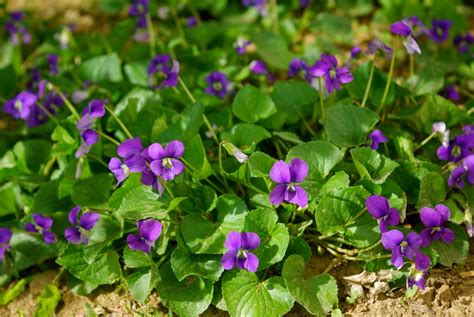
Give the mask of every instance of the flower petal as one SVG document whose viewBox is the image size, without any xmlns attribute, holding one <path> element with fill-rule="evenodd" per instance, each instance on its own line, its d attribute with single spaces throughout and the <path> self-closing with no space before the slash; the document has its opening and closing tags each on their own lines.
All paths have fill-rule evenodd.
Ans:
<svg viewBox="0 0 474 317">
<path fill-rule="evenodd" d="M 396 229 L 395 229 L 382 233 L 381 240 L 383 247 L 388 250 L 392 250 L 399 247 L 403 240 L 404 240 L 404 236 L 402 232 Z"/>
<path fill-rule="evenodd" d="M 127 243 L 130 249 L 138 251 L 141 251 L 146 253 L 150 253 L 151 247 L 144 242 L 140 237 L 138 234 L 129 234 L 127 237 Z"/>
<path fill-rule="evenodd" d="M 13 233 L 12 232 L 9 228 L 0 228 L 0 244 L 3 244 L 8 242 L 11 238 Z"/>
<path fill-rule="evenodd" d="M 154 243 L 159 237 L 161 233 L 162 229 L 162 224 L 157 220 L 150 219 L 148 220 L 142 220 L 137 223 L 137 225 L 139 229 L 140 237 Z"/>
<path fill-rule="evenodd" d="M 409 232 L 406 237 L 406 241 L 410 247 L 414 249 L 418 249 L 421 245 L 422 243 L 422 239 L 419 234 L 418 234 L 414 232 Z"/>
<path fill-rule="evenodd" d="M 453 242 L 455 238 L 455 234 L 454 233 L 451 229 L 447 228 L 441 228 L 440 233 L 441 239 L 442 239 L 444 243 L 449 244 Z"/>
<path fill-rule="evenodd" d="M 395 22 L 390 25 L 390 29 L 391 33 L 405 37 L 409 36 L 410 35 L 412 31 L 410 27 L 403 21 L 398 21 L 396 22 Z"/>
<path fill-rule="evenodd" d="M 250 272 L 256 272 L 258 268 L 259 262 L 259 260 L 257 256 L 250 252 L 247 252 L 246 255 L 247 256 L 243 265 L 243 268 L 249 271 Z"/>
<path fill-rule="evenodd" d="M 307 192 L 301 187 L 296 185 L 294 187 L 295 189 L 293 197 L 287 200 L 289 202 L 297 205 L 302 208 L 303 208 L 307 207 L 308 203 L 308 196 Z"/>
<path fill-rule="evenodd" d="M 55 242 L 56 242 L 56 238 L 55 234 L 49 231 L 44 231 L 43 234 L 43 238 L 45 243 L 47 244 L 51 244 Z"/>
<path fill-rule="evenodd" d="M 309 169 L 307 164 L 304 160 L 296 158 L 291 161 L 289 166 L 290 172 L 290 181 L 293 182 L 302 182 L 306 177 L 308 173 L 308 169 Z"/>
<path fill-rule="evenodd" d="M 281 184 L 279 184 L 271 191 L 270 196 L 270 202 L 274 205 L 279 205 L 285 200 L 285 196 L 287 189 L 287 185 Z"/>
<path fill-rule="evenodd" d="M 419 236 L 420 236 L 422 240 L 421 247 L 428 247 L 430 244 L 432 240 L 431 235 L 431 229 L 424 229 L 420 232 Z"/>
<path fill-rule="evenodd" d="M 226 238 L 224 245 L 228 250 L 237 250 L 241 248 L 241 233 L 234 231 L 230 231 L 232 232 L 229 232 Z"/>
<path fill-rule="evenodd" d="M 183 143 L 177 140 L 176 140 L 169 142 L 166 146 L 164 150 L 164 156 L 167 157 L 172 158 L 179 159 L 184 153 L 185 148 Z"/>
<path fill-rule="evenodd" d="M 450 209 L 446 206 L 442 204 L 438 204 L 435 206 L 435 210 L 440 214 L 441 221 L 441 225 L 442 225 L 447 221 L 449 220 L 451 213 L 450 214 Z"/>
<path fill-rule="evenodd" d="M 393 265 L 399 269 L 404 265 L 404 261 L 402 253 L 400 247 L 398 247 L 392 250 L 391 261 L 392 265 Z"/>
<path fill-rule="evenodd" d="M 81 233 L 77 228 L 73 228 L 69 227 L 71 228 L 66 228 L 64 233 L 66 240 L 73 244 L 78 244 L 82 243 L 81 234 Z"/>
<path fill-rule="evenodd" d="M 372 215 L 375 219 L 379 219 L 385 216 L 389 213 L 389 203 L 387 199 L 385 197 L 377 195 L 370 195 L 366 200 L 366 207 L 370 215 Z"/>
<path fill-rule="evenodd" d="M 96 224 L 100 217 L 101 216 L 97 213 L 91 212 L 87 212 L 82 215 L 79 222 L 79 225 L 83 228 L 87 230 L 91 230 Z"/>
<path fill-rule="evenodd" d="M 423 253 L 418 251 L 415 256 L 415 268 L 422 271 L 427 270 L 429 267 L 431 262 L 429 256 L 428 256 Z"/>
<path fill-rule="evenodd" d="M 143 151 L 142 150 L 141 138 L 133 138 L 131 139 L 126 140 L 120 144 L 117 150 L 118 154 L 122 157 L 125 158 L 129 153 L 138 151 L 139 152 Z"/>
<path fill-rule="evenodd" d="M 75 207 L 71 209 L 68 215 L 68 220 L 71 224 L 75 225 L 77 224 L 77 220 L 79 212 L 80 212 L 81 208 L 80 206 L 75 206 Z"/>
<path fill-rule="evenodd" d="M 288 164 L 281 160 L 273 164 L 269 174 L 271 179 L 275 182 L 281 184 L 285 184 L 290 182 L 291 178 L 290 168 Z"/>
<path fill-rule="evenodd" d="M 387 225 L 390 226 L 395 226 L 399 224 L 400 220 L 400 216 L 396 208 L 391 208 L 390 207 L 389 212 L 385 220 Z"/>
<path fill-rule="evenodd" d="M 260 244 L 260 238 L 257 233 L 251 232 L 242 232 L 240 238 L 241 236 L 241 248 L 247 250 L 252 250 L 258 248 Z"/>
<path fill-rule="evenodd" d="M 36 224 L 44 229 L 50 229 L 53 224 L 53 219 L 49 217 L 44 216 L 40 214 L 35 213 L 34 215 L 33 213 L 33 218 Z"/>
<path fill-rule="evenodd" d="M 233 269 L 236 265 L 236 261 L 237 251 L 235 250 L 230 250 L 223 255 L 221 259 L 221 263 L 224 269 L 225 270 L 229 270 Z"/>
<path fill-rule="evenodd" d="M 437 227 L 441 225 L 441 214 L 434 209 L 428 207 L 424 207 L 420 209 L 420 217 L 421 221 L 426 228 L 430 228 Z"/>
<path fill-rule="evenodd" d="M 156 160 L 160 160 L 165 157 L 164 152 L 164 150 L 161 144 L 157 143 L 152 143 L 148 148 L 148 154 L 151 159 Z"/>
</svg>

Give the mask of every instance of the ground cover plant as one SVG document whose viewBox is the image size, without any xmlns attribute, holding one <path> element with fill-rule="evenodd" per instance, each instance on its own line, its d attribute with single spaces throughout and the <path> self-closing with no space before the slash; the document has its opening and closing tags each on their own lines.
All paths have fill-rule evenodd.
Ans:
<svg viewBox="0 0 474 317">
<path fill-rule="evenodd" d="M 469 10 L 459 1 L 284 1 L 268 0 L 240 1 L 99 1 L 94 8 L 105 21 L 104 28 L 82 33 L 76 26 L 35 21 L 27 11 L 4 12 L 0 67 L 2 112 L 0 116 L 0 282 L 4 287 L 0 302 L 6 305 L 22 293 L 35 270 L 59 266 L 59 272 L 37 297 L 36 316 L 52 316 L 61 300 L 59 285 L 64 282 L 75 294 L 86 295 L 108 284 L 127 291 L 138 303 L 146 303 L 151 293 L 157 293 L 163 306 L 178 316 L 198 316 L 213 306 L 233 316 L 281 316 L 291 311 L 296 302 L 312 315 L 341 315 L 339 285 L 330 272 L 343 262 L 354 261 L 368 272 L 391 271 L 387 291 L 403 288 L 409 297 L 422 288 L 433 267 L 463 263 L 468 259 L 474 203 L 474 47 L 474 37 L 469 31 Z M 324 273 L 312 276 L 305 273 L 305 265 L 313 254 L 331 254 L 334 259 Z M 347 301 L 356 300 L 356 292 Z"/>
</svg>

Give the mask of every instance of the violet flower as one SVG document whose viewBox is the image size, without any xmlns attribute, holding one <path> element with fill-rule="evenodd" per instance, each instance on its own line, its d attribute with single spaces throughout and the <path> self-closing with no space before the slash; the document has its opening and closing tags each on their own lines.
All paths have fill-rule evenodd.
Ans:
<svg viewBox="0 0 474 317">
<path fill-rule="evenodd" d="M 309 72 L 309 68 L 306 62 L 298 58 L 294 58 L 290 63 L 289 65 L 288 76 L 291 78 L 298 76 L 301 74 L 305 80 L 308 84 L 313 85 L 313 81 L 315 78 Z"/>
<path fill-rule="evenodd" d="M 11 114 L 13 118 L 26 120 L 30 115 L 31 111 L 38 99 L 36 95 L 30 92 L 26 91 L 21 91 L 17 96 L 10 100 L 7 100 L 2 110 L 6 113 Z"/>
<path fill-rule="evenodd" d="M 308 173 L 308 165 L 304 160 L 295 158 L 288 164 L 281 160 L 275 163 L 272 167 L 269 174 L 271 179 L 278 184 L 272 191 L 270 194 L 270 200 L 273 205 L 279 205 L 284 201 L 297 205 L 302 208 L 306 207 L 308 204 L 308 195 L 306 191 L 297 184 L 302 182 L 306 177 Z"/>
<path fill-rule="evenodd" d="M 148 155 L 152 160 L 150 164 L 150 168 L 156 176 L 161 176 L 165 181 L 172 180 L 183 172 L 185 167 L 183 163 L 179 160 L 184 153 L 185 148 L 183 143 L 179 141 L 175 140 L 168 143 L 164 149 L 161 144 L 157 143 L 151 144 L 148 148 Z"/>
<path fill-rule="evenodd" d="M 313 77 L 324 77 L 327 92 L 330 94 L 335 90 L 341 89 L 341 84 L 345 84 L 350 82 L 354 79 L 349 69 L 344 67 L 337 67 L 338 63 L 335 56 L 331 55 L 322 54 L 321 59 L 308 69 L 308 73 Z"/>
<path fill-rule="evenodd" d="M 423 290 L 425 289 L 426 277 L 428 274 L 428 270 L 417 270 L 416 268 L 412 268 L 409 273 L 408 277 L 407 278 L 407 288 L 412 288 L 415 284 L 419 289 Z"/>
<path fill-rule="evenodd" d="M 127 243 L 130 249 L 144 252 L 149 254 L 156 241 L 161 234 L 162 230 L 162 224 L 158 220 L 148 219 L 146 220 L 141 220 L 137 222 L 137 225 L 139 232 L 138 234 L 129 234 L 127 237 Z"/>
<path fill-rule="evenodd" d="M 225 74 L 220 72 L 215 71 L 206 77 L 205 81 L 207 82 L 208 86 L 204 91 L 208 94 L 213 95 L 221 99 L 222 99 L 229 93 L 231 89 L 231 85 L 230 82 Z"/>
<path fill-rule="evenodd" d="M 268 70 L 265 63 L 263 61 L 259 60 L 255 60 L 250 63 L 249 67 L 252 73 L 257 74 L 268 74 Z"/>
<path fill-rule="evenodd" d="M 450 161 L 455 163 L 460 161 L 473 153 L 474 145 L 474 133 L 465 134 L 456 136 L 453 140 L 449 142 L 449 144 L 440 146 L 437 150 L 437 155 L 440 160 L 446 161 Z"/>
<path fill-rule="evenodd" d="M 5 252 L 10 249 L 10 245 L 9 242 L 13 234 L 11 230 L 8 228 L 2 227 L 4 228 L 0 228 L 0 262 L 4 260 Z"/>
<path fill-rule="evenodd" d="M 468 33 L 464 34 L 460 34 L 455 37 L 453 41 L 453 44 L 457 47 L 459 52 L 462 54 L 466 54 L 469 50 L 471 46 L 474 42 L 474 37 L 471 33 Z"/>
<path fill-rule="evenodd" d="M 458 90 L 456 86 L 451 84 L 448 85 L 447 84 L 439 94 L 444 97 L 453 101 L 456 102 L 460 100 L 460 95 Z"/>
<path fill-rule="evenodd" d="M 405 262 L 404 258 L 414 260 L 416 269 L 423 270 L 428 268 L 430 264 L 430 258 L 421 252 L 419 250 L 423 240 L 416 232 L 409 232 L 405 237 L 403 233 L 397 229 L 393 229 L 382 233 L 381 242 L 385 249 L 392 252 L 391 261 L 392 264 L 399 269 L 403 266 Z"/>
<path fill-rule="evenodd" d="M 75 227 L 66 228 L 64 233 L 65 237 L 70 243 L 75 244 L 82 244 L 80 243 L 88 244 L 89 233 L 91 229 L 95 226 L 100 217 L 98 213 L 91 212 L 87 212 L 83 213 L 78 222 L 78 215 L 81 209 L 80 205 L 72 208 L 68 215 L 68 221 Z"/>
<path fill-rule="evenodd" d="M 253 43 L 245 38 L 239 37 L 234 44 L 234 47 L 236 51 L 239 55 L 243 55 L 247 53 L 247 48 Z"/>
<path fill-rule="evenodd" d="M 96 131 L 91 129 L 86 129 L 81 135 L 81 143 L 78 149 L 76 150 L 75 155 L 76 159 L 79 159 L 80 157 L 85 155 L 89 153 L 92 146 L 93 145 L 97 143 L 99 139 L 99 135 Z"/>
<path fill-rule="evenodd" d="M 49 54 L 47 57 L 47 61 L 49 69 L 49 74 L 53 76 L 54 76 L 58 75 L 59 69 L 58 67 L 59 57 L 57 54 Z"/>
<path fill-rule="evenodd" d="M 390 25 L 390 31 L 394 34 L 399 35 L 406 38 L 403 44 L 405 47 L 408 54 L 412 54 L 416 53 L 421 54 L 421 50 L 418 44 L 414 38 L 413 35 L 413 31 L 411 27 L 409 25 L 406 20 L 401 20 L 403 21 L 398 21 Z"/>
<path fill-rule="evenodd" d="M 122 162 L 119 158 L 115 157 L 114 157 L 109 161 L 108 166 L 109 170 L 113 173 L 117 181 L 117 186 L 125 180 L 129 176 L 130 172 L 130 171 L 127 165 L 123 163 Z"/>
<path fill-rule="evenodd" d="M 167 54 L 159 54 L 154 57 L 150 62 L 147 69 L 148 75 L 148 83 L 151 89 L 159 89 L 167 87 L 174 87 L 178 84 L 179 68 L 179 63 L 176 61 L 171 59 L 171 56 Z"/>
<path fill-rule="evenodd" d="M 449 31 L 452 26 L 452 22 L 450 20 L 444 19 L 433 19 L 432 22 L 432 27 L 429 31 L 430 36 L 433 41 L 437 43 L 440 43 L 447 40 L 449 37 Z"/>
<path fill-rule="evenodd" d="M 14 45 L 25 44 L 29 44 L 31 41 L 31 35 L 28 31 L 26 27 L 21 23 L 24 18 L 25 14 L 19 10 L 15 12 L 11 12 L 9 18 L 5 23 L 5 28 L 9 36 L 9 42 Z"/>
<path fill-rule="evenodd" d="M 373 195 L 366 198 L 366 207 L 368 211 L 378 222 L 381 233 L 388 231 L 388 226 L 394 226 L 398 225 L 400 221 L 400 217 L 398 212 L 396 208 L 390 208 L 388 200 L 384 196 Z"/>
<path fill-rule="evenodd" d="M 128 13 L 130 16 L 139 17 L 140 17 L 147 14 L 148 12 L 149 0 L 133 0 L 133 2 L 130 7 Z"/>
<path fill-rule="evenodd" d="M 134 138 L 123 141 L 119 146 L 117 150 L 119 156 L 123 158 L 125 164 L 128 168 L 130 172 L 142 172 L 146 167 L 145 159 L 142 154 L 143 148 L 140 138 Z"/>
<path fill-rule="evenodd" d="M 248 155 L 243 152 L 237 147 L 233 144 L 229 142 L 225 141 L 223 143 L 222 141 L 222 146 L 225 148 L 229 155 L 232 155 L 238 162 L 242 164 L 246 162 L 248 159 Z"/>
<path fill-rule="evenodd" d="M 193 16 L 189 16 L 186 20 L 186 25 L 189 29 L 190 28 L 197 26 L 198 22 L 196 18 Z"/>
<path fill-rule="evenodd" d="M 34 223 L 30 222 L 26 223 L 26 231 L 40 233 L 43 237 L 45 244 L 51 244 L 55 242 L 56 238 L 55 234 L 51 232 L 51 228 L 53 224 L 53 219 L 42 215 L 37 213 L 32 216 Z"/>
<path fill-rule="evenodd" d="M 387 57 L 391 57 L 393 53 L 393 49 L 380 40 L 378 39 L 374 39 L 368 43 L 367 46 L 367 53 L 371 55 L 373 55 L 377 53 L 377 52 L 381 52 L 385 54 Z"/>
<path fill-rule="evenodd" d="M 379 148 L 379 144 L 388 142 L 389 141 L 388 138 L 385 137 L 381 130 L 377 129 L 370 133 L 368 137 L 371 149 L 376 150 Z"/>
<path fill-rule="evenodd" d="M 260 15 L 265 16 L 268 14 L 267 1 L 265 0 L 242 0 L 242 4 L 246 7 L 252 7 L 257 10 L 257 11 Z"/>
<path fill-rule="evenodd" d="M 91 100 L 86 108 L 84 108 L 81 119 L 77 122 L 76 127 L 78 130 L 81 137 L 81 143 L 75 154 L 75 157 L 78 158 L 88 153 L 93 145 L 97 143 L 99 139 L 99 135 L 96 131 L 91 128 L 97 118 L 102 118 L 105 114 L 105 103 L 101 100 Z"/>
<path fill-rule="evenodd" d="M 356 58 L 362 51 L 363 50 L 359 47 L 361 46 L 354 46 L 351 50 L 351 58 Z"/>
<path fill-rule="evenodd" d="M 455 237 L 454 233 L 451 229 L 444 227 L 446 223 L 450 217 L 450 211 L 448 207 L 442 204 L 438 204 L 434 208 L 424 207 L 420 209 L 420 217 L 421 221 L 426 228 L 421 231 L 420 236 L 422 239 L 422 246 L 425 247 L 429 246 L 432 241 L 436 241 L 441 239 L 444 243 L 449 244 L 453 242 Z"/>
<path fill-rule="evenodd" d="M 255 232 L 244 232 L 240 233 L 232 230 L 227 236 L 226 240 L 224 245 L 228 251 L 222 256 L 221 263 L 225 271 L 226 270 L 230 270 L 234 268 L 245 269 L 251 272 L 256 272 L 259 264 L 259 258 L 248 250 L 253 250 L 258 248 L 260 244 L 260 238 Z"/>
</svg>

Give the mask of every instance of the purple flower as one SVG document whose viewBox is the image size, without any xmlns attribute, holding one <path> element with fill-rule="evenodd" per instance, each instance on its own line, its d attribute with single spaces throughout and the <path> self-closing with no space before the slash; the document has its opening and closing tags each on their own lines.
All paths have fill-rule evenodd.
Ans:
<svg viewBox="0 0 474 317">
<path fill-rule="evenodd" d="M 152 186 L 153 189 L 157 190 L 160 194 L 161 196 L 162 192 L 163 194 L 164 188 L 159 179 L 157 175 L 154 174 L 151 169 L 147 168 L 142 172 L 141 177 L 141 183 L 148 186 Z"/>
<path fill-rule="evenodd" d="M 12 115 L 16 119 L 21 119 L 26 120 L 30 115 L 31 111 L 38 99 L 36 95 L 30 92 L 26 91 L 22 91 L 14 98 L 10 100 L 7 100 L 3 107 L 3 111 Z"/>
<path fill-rule="evenodd" d="M 113 157 L 109 162 L 108 166 L 109 170 L 113 173 L 117 181 L 117 186 L 121 183 L 129 176 L 130 172 L 130 171 L 126 164 L 122 163 L 123 162 L 119 159 L 115 157 Z"/>
<path fill-rule="evenodd" d="M 105 114 L 105 104 L 103 100 L 94 99 L 89 102 L 88 106 L 83 109 L 82 115 L 81 119 L 77 122 L 76 127 L 81 134 L 92 126 L 95 121 L 95 119 L 103 117 Z"/>
<path fill-rule="evenodd" d="M 53 224 L 53 219 L 49 217 L 44 216 L 36 213 L 32 215 L 34 223 L 30 222 L 29 221 L 26 225 L 26 231 L 40 233 L 43 237 L 45 243 L 47 244 L 51 244 L 55 242 L 56 238 L 55 234 L 51 232 L 51 228 Z"/>
<path fill-rule="evenodd" d="M 168 143 L 164 149 L 161 144 L 157 143 L 151 144 L 148 148 L 148 155 L 152 160 L 150 164 L 150 168 L 155 175 L 160 176 L 166 181 L 175 179 L 174 178 L 183 172 L 185 167 L 183 163 L 179 160 L 184 153 L 185 148 L 183 143 L 179 141 L 175 140 Z"/>
<path fill-rule="evenodd" d="M 433 41 L 437 43 L 440 43 L 447 40 L 449 37 L 449 31 L 452 26 L 452 22 L 450 20 L 444 19 L 433 19 L 432 22 L 432 27 L 429 31 L 430 36 Z"/>
<path fill-rule="evenodd" d="M 351 58 L 356 58 L 362 51 L 363 50 L 359 47 L 361 46 L 354 46 L 351 50 Z"/>
<path fill-rule="evenodd" d="M 10 247 L 9 242 L 12 236 L 12 231 L 8 228 L 3 228 L 5 227 L 1 228 L 0 229 L 0 261 L 2 261 L 4 260 L 5 252 L 10 249 Z"/>
<path fill-rule="evenodd" d="M 459 135 L 454 138 L 454 140 L 450 141 L 449 144 L 440 146 L 437 151 L 437 155 L 440 160 L 446 161 L 450 161 L 455 163 L 460 161 L 473 153 L 474 145 L 474 133 L 469 133 L 467 134 Z"/>
<path fill-rule="evenodd" d="M 453 42 L 456 47 L 457 47 L 459 52 L 463 54 L 466 54 L 469 50 L 471 46 L 474 42 L 474 36 L 469 33 L 464 34 L 466 35 L 461 34 L 457 35 L 454 39 Z"/>
<path fill-rule="evenodd" d="M 149 254 L 156 241 L 159 237 L 161 233 L 162 229 L 162 224 L 158 220 L 149 219 L 145 220 L 141 220 L 137 222 L 137 225 L 139 232 L 138 234 L 129 234 L 127 237 L 127 243 L 129 247 L 133 250 L 141 251 L 145 252 Z"/>
<path fill-rule="evenodd" d="M 399 269 L 403 266 L 405 262 L 404 258 L 412 260 L 414 259 L 415 267 L 420 270 L 423 270 L 428 268 L 430 264 L 430 258 L 418 250 L 422 244 L 422 238 L 416 232 L 409 232 L 405 238 L 403 233 L 396 229 L 395 229 L 382 233 L 381 242 L 385 249 L 392 252 L 391 261 L 392 264 Z"/>
<path fill-rule="evenodd" d="M 130 16 L 139 17 L 146 15 L 148 12 L 148 10 L 149 0 L 134 0 L 131 6 L 130 7 L 128 12 Z"/>
<path fill-rule="evenodd" d="M 338 64 L 337 60 L 335 56 L 331 55 L 322 54 L 321 59 L 308 69 L 308 73 L 313 77 L 324 77 L 327 92 L 330 94 L 335 90 L 341 89 L 341 84 L 345 84 L 350 82 L 354 79 L 349 69 L 343 67 L 337 68 Z"/>
<path fill-rule="evenodd" d="M 367 46 L 368 48 L 367 53 L 372 55 L 377 53 L 379 51 L 385 54 L 386 54 L 387 57 L 391 57 L 393 53 L 393 49 L 380 40 L 378 39 L 374 39 L 368 43 Z"/>
<path fill-rule="evenodd" d="M 179 67 L 179 63 L 176 61 L 171 59 L 171 56 L 167 54 L 159 54 L 154 57 L 150 62 L 147 69 L 148 75 L 148 83 L 151 89 L 158 89 L 166 87 L 174 87 L 178 84 Z"/>
<path fill-rule="evenodd" d="M 379 148 L 379 144 L 388 142 L 388 140 L 383 134 L 381 130 L 377 129 L 370 133 L 368 137 L 370 145 L 370 146 L 373 150 L 377 150 Z"/>
<path fill-rule="evenodd" d="M 49 54 L 47 57 L 47 61 L 50 75 L 56 76 L 57 75 L 59 71 L 58 64 L 59 60 L 59 56 L 56 54 Z"/>
<path fill-rule="evenodd" d="M 76 151 L 75 156 L 78 159 L 82 156 L 89 153 L 90 150 L 92 146 L 93 145 L 97 143 L 99 139 L 99 135 L 96 131 L 91 129 L 86 129 L 81 135 L 81 143 L 79 147 Z"/>
<path fill-rule="evenodd" d="M 247 53 L 247 49 L 252 43 L 252 42 L 244 38 L 239 37 L 234 44 L 234 47 L 236 51 L 239 55 L 242 55 Z"/>
<path fill-rule="evenodd" d="M 244 232 L 240 233 L 232 230 L 227 236 L 226 240 L 224 245 L 228 251 L 222 256 L 221 263 L 225 271 L 226 270 L 230 270 L 234 268 L 245 269 L 251 272 L 256 272 L 259 264 L 259 258 L 248 250 L 253 250 L 258 248 L 260 244 L 260 238 L 255 232 Z"/>
<path fill-rule="evenodd" d="M 428 275 L 428 270 L 417 270 L 416 268 L 412 268 L 410 271 L 409 275 L 407 278 L 407 288 L 411 288 L 415 285 L 420 289 L 425 289 L 426 276 Z"/>
<path fill-rule="evenodd" d="M 448 86 L 447 84 L 439 94 L 442 96 L 455 102 L 460 100 L 460 95 L 455 85 L 449 84 Z"/>
<path fill-rule="evenodd" d="M 197 26 L 198 22 L 196 18 L 193 16 L 189 16 L 186 20 L 186 25 L 189 29 L 190 28 Z"/>
<path fill-rule="evenodd" d="M 310 4 L 310 0 L 299 0 L 299 3 L 301 8 L 305 8 L 309 6 Z"/>
<path fill-rule="evenodd" d="M 243 152 L 237 147 L 233 144 L 229 142 L 224 141 L 223 143 L 222 141 L 222 145 L 230 155 L 234 156 L 238 161 L 238 162 L 242 164 L 246 162 L 248 159 L 248 155 Z"/>
<path fill-rule="evenodd" d="M 266 65 L 263 61 L 259 60 L 255 60 L 251 62 L 249 66 L 252 73 L 257 74 L 267 74 L 268 72 Z"/>
<path fill-rule="evenodd" d="M 306 207 L 308 203 L 308 194 L 304 189 L 296 184 L 301 183 L 306 177 L 308 173 L 308 164 L 303 160 L 295 158 L 288 164 L 281 160 L 275 163 L 272 167 L 269 174 L 271 179 L 278 184 L 272 191 L 270 194 L 270 200 L 273 205 L 279 205 L 284 201 L 297 205 L 302 208 Z"/>
<path fill-rule="evenodd" d="M 145 159 L 142 154 L 143 148 L 140 138 L 134 138 L 123 141 L 119 146 L 117 150 L 119 156 L 123 158 L 125 164 L 128 168 L 130 172 L 142 172 L 146 167 Z"/>
<path fill-rule="evenodd" d="M 398 212 L 396 208 L 390 208 L 388 200 L 384 196 L 373 195 L 366 198 L 366 207 L 369 213 L 378 221 L 380 230 L 382 233 L 387 231 L 389 226 L 394 226 L 398 225 L 400 221 L 400 217 Z"/>
<path fill-rule="evenodd" d="M 242 0 L 242 4 L 246 7 L 251 7 L 255 8 L 258 11 L 260 15 L 264 16 L 268 14 L 267 1 L 265 0 Z"/>
<path fill-rule="evenodd" d="M 413 35 L 413 30 L 411 26 L 409 25 L 409 21 L 405 20 L 401 20 L 403 21 L 398 21 L 390 25 L 390 31 L 394 34 L 399 35 L 406 38 L 403 44 L 404 45 L 406 49 L 408 54 L 412 54 L 416 53 L 421 54 L 421 50 L 418 44 L 414 38 Z"/>
<path fill-rule="evenodd" d="M 22 43 L 27 44 L 31 42 L 31 36 L 27 29 L 22 23 L 22 21 L 25 15 L 22 11 L 11 12 L 9 18 L 5 23 L 6 30 L 9 34 L 9 41 L 14 45 L 18 45 Z"/>
<path fill-rule="evenodd" d="M 222 99 L 230 92 L 230 83 L 225 74 L 220 72 L 215 71 L 208 75 L 205 80 L 208 84 L 208 86 L 204 91 L 208 94 L 216 96 Z"/>
<path fill-rule="evenodd" d="M 75 227 L 70 227 L 65 229 L 65 237 L 70 243 L 75 244 L 88 243 L 89 232 L 96 224 L 99 219 L 100 215 L 97 213 L 91 212 L 87 212 L 83 213 L 78 222 L 78 215 L 81 209 L 81 206 L 76 206 L 69 212 L 68 217 L 68 221 Z"/>
<path fill-rule="evenodd" d="M 445 223 L 450 217 L 450 211 L 448 207 L 442 204 L 438 204 L 434 208 L 424 207 L 420 209 L 420 217 L 421 221 L 426 228 L 421 231 L 420 236 L 422 239 L 422 246 L 425 247 L 429 246 L 432 241 L 443 240 L 443 242 L 448 244 L 453 242 L 455 237 L 454 233 L 451 229 L 444 227 Z"/>
<path fill-rule="evenodd" d="M 306 76 L 307 72 L 305 71 L 307 70 L 307 66 L 306 62 L 298 58 L 293 58 L 289 65 L 288 76 L 290 77 L 294 77 L 300 74 L 301 71 L 304 71 Z"/>
</svg>

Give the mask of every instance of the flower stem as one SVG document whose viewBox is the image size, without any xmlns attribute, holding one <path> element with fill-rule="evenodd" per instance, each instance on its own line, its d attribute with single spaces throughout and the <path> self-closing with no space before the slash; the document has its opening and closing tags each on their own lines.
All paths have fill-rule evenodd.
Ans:
<svg viewBox="0 0 474 317">
<path fill-rule="evenodd" d="M 173 199 L 175 199 L 175 196 L 174 195 L 166 184 L 166 183 L 161 176 L 158 176 L 158 179 L 159 181 L 162 185 L 166 191 L 170 196 Z"/>
<path fill-rule="evenodd" d="M 381 101 L 378 112 L 379 112 L 383 109 L 386 99 L 387 98 L 391 82 L 391 78 L 392 78 L 395 61 L 396 51 L 395 53 L 395 48 L 393 49 L 392 58 L 390 64 L 389 72 L 386 85 L 385 88 Z"/>
<path fill-rule="evenodd" d="M 363 99 L 361 105 L 362 108 L 364 108 L 369 94 L 373 78 L 375 67 L 375 63 L 373 59 L 371 67 L 367 84 Z"/>
<path fill-rule="evenodd" d="M 416 151 L 425 145 L 434 137 L 436 133 L 431 133 L 428 137 L 423 140 L 417 147 L 415 147 L 414 151 Z"/>
<path fill-rule="evenodd" d="M 410 77 L 411 79 L 414 75 L 414 54 L 410 54 L 409 57 L 409 71 Z"/>
<path fill-rule="evenodd" d="M 36 102 L 36 105 L 45 113 L 47 117 L 51 120 L 57 125 L 59 125 L 59 123 L 52 113 L 42 104 L 40 102 Z"/>
<path fill-rule="evenodd" d="M 119 142 L 113 138 L 102 132 L 98 130 L 95 131 L 101 136 L 107 139 L 113 143 L 118 146 L 120 145 L 120 142 Z"/>
<path fill-rule="evenodd" d="M 226 186 L 227 191 L 229 191 L 229 188 L 225 173 L 223 166 L 222 159 L 222 143 L 223 142 L 219 143 L 218 149 L 219 167 L 221 176 L 222 176 L 224 183 L 225 188 Z"/>
<path fill-rule="evenodd" d="M 325 112 L 323 96 L 323 82 L 322 77 L 320 77 L 318 78 L 319 88 L 320 101 L 321 113 L 321 123 L 324 124 L 325 122 Z M 316 108 L 315 106 L 313 113 L 313 121 L 316 121 Z"/>
<path fill-rule="evenodd" d="M 114 112 L 109 106 L 105 105 L 106 110 L 107 110 L 119 125 L 125 133 L 129 139 L 133 138 L 132 134 L 129 131 L 124 124 Z"/>
<path fill-rule="evenodd" d="M 72 104 L 59 89 L 59 88 L 53 85 L 53 89 L 58 93 L 60 97 L 63 101 L 69 110 L 76 119 L 80 119 L 80 116 Z"/>
<path fill-rule="evenodd" d="M 151 17 L 149 11 L 146 15 L 147 28 L 148 30 L 149 35 L 150 51 L 150 56 L 153 58 L 156 54 L 156 38 L 152 22 Z"/>
<path fill-rule="evenodd" d="M 214 140 L 218 145 L 219 143 L 217 136 L 208 119 L 204 113 L 203 116 L 203 120 L 208 129 L 212 136 Z M 196 103 L 196 100 L 184 82 L 181 78 L 182 77 L 178 77 L 179 82 L 180 84 L 183 88 L 186 94 L 193 104 Z"/>
</svg>

